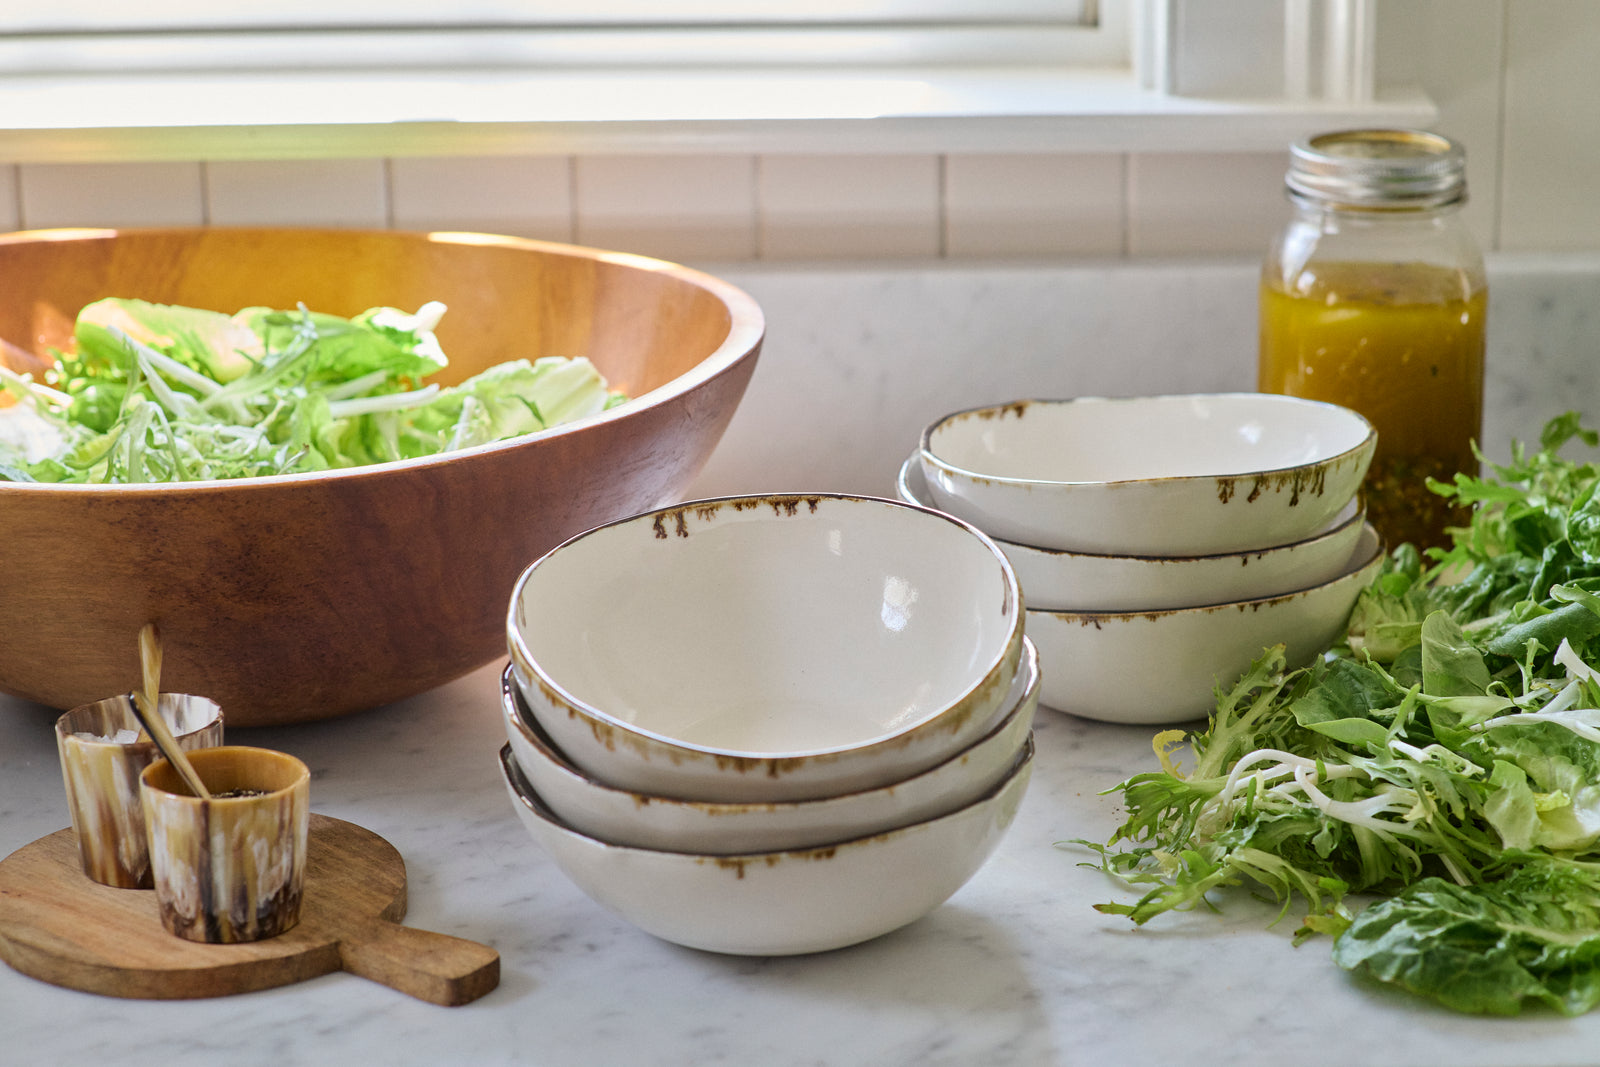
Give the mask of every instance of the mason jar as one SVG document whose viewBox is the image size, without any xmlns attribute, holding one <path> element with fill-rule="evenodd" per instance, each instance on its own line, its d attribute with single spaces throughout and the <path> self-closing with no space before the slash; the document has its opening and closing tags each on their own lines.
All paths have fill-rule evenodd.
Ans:
<svg viewBox="0 0 1600 1067">
<path fill-rule="evenodd" d="M 1450 482 L 1456 473 L 1479 471 L 1473 448 L 1482 426 L 1487 288 L 1481 251 L 1459 215 L 1466 196 L 1463 146 L 1439 134 L 1414 130 L 1370 129 L 1325 133 L 1293 144 L 1285 185 L 1292 212 L 1265 258 L 1260 287 L 1258 389 L 1343 404 L 1365 415 L 1378 432 L 1375 454 L 1363 491 L 1369 518 L 1391 548 L 1405 541 L 1422 548 L 1448 545 L 1447 527 L 1465 524 L 1468 512 L 1428 488 L 1428 479 Z"/>
</svg>

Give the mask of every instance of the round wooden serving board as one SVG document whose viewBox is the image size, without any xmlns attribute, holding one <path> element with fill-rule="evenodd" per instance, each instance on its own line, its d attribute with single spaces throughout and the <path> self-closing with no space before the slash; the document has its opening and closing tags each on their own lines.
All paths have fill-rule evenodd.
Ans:
<svg viewBox="0 0 1600 1067">
<path fill-rule="evenodd" d="M 301 919 L 294 928 L 272 939 L 242 944 L 204 944 L 177 938 L 162 927 L 153 891 L 110 888 L 94 882 L 81 871 L 75 834 L 67 828 L 20 848 L 0 863 L 0 959 L 24 974 L 71 989 L 126 998 L 179 999 L 224 996 L 288 984 L 344 969 L 439 1005 L 462 1005 L 494 989 L 499 981 L 499 956 L 493 949 L 475 942 L 399 925 L 407 905 L 405 865 L 401 855 L 382 837 L 350 823 L 312 813 Z"/>
</svg>

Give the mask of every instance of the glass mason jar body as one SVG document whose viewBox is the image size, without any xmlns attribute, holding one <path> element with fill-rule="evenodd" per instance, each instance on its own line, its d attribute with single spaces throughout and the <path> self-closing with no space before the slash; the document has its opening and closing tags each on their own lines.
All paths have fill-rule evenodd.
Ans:
<svg viewBox="0 0 1600 1067">
<path fill-rule="evenodd" d="M 1458 471 L 1478 473 L 1473 447 L 1482 425 L 1487 289 L 1481 252 L 1459 217 L 1460 196 L 1445 204 L 1347 204 L 1292 189 L 1293 214 L 1268 252 L 1261 277 L 1258 389 L 1343 404 L 1371 420 L 1379 436 L 1364 491 L 1369 517 L 1391 548 L 1405 541 L 1422 548 L 1448 544 L 1445 527 L 1464 524 L 1468 514 L 1426 487 L 1428 478 L 1449 482 Z"/>
</svg>

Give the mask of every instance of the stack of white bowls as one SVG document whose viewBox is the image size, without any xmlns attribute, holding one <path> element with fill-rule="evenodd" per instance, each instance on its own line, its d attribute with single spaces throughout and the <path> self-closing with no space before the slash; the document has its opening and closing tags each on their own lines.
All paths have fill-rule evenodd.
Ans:
<svg viewBox="0 0 1600 1067">
<path fill-rule="evenodd" d="M 514 809 L 559 867 L 596 901 L 657 936 L 692 947 L 739 954 L 779 955 L 837 948 L 887 933 L 934 910 L 976 872 L 1008 828 L 1027 786 L 1033 754 L 1031 729 L 1041 678 L 1036 651 L 1024 635 L 1021 598 L 1014 571 L 990 538 L 949 515 L 871 497 L 808 494 L 697 501 L 608 524 L 569 540 L 532 564 L 515 584 L 506 626 L 511 659 L 501 692 L 508 742 L 500 755 Z"/>
<path fill-rule="evenodd" d="M 957 412 L 931 422 L 898 477 L 901 498 L 963 518 L 991 535 L 1014 565 L 1027 602 L 1026 631 L 1038 648 L 1044 672 L 1041 704 L 1087 718 L 1141 724 L 1176 723 L 1206 716 L 1216 704 L 1216 687 L 1231 687 L 1268 647 L 1282 643 L 1291 667 L 1308 661 L 1335 641 L 1382 558 L 1380 538 L 1365 518 L 1358 492 L 1377 439 L 1370 422 L 1345 407 L 1279 395 L 1240 393 L 1021 401 Z"/>
</svg>

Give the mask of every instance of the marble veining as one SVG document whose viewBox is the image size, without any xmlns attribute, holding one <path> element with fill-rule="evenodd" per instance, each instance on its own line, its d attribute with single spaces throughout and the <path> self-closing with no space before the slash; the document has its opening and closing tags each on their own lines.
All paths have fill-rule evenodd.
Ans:
<svg viewBox="0 0 1600 1067">
<path fill-rule="evenodd" d="M 347 974 L 224 1000 L 124 1002 L 55 988 L 0 967 L 0 1033 L 31 1062 L 81 1062 L 104 1057 L 125 1065 L 279 1067 L 284 1063 L 664 1064 L 766 1063 L 803 1065 L 1130 1064 L 1488 1064 L 1544 1067 L 1595 1062 L 1600 1015 L 1570 1021 L 1539 1011 L 1514 1020 L 1465 1018 L 1354 980 L 1332 965 L 1326 941 L 1291 947 L 1292 918 L 1271 927 L 1272 906 L 1236 893 L 1221 911 L 1168 915 L 1140 929 L 1091 905 L 1132 895 L 1093 867 L 1072 838 L 1104 839 L 1120 819 L 1115 800 L 1099 793 L 1129 774 L 1155 767 L 1150 729 L 1089 722 L 1041 708 L 1037 718 L 1038 767 L 1016 823 L 990 862 L 945 905 L 920 922 L 866 945 L 814 956 L 778 959 L 727 958 L 661 943 L 597 907 L 551 865 L 515 819 L 498 778 L 498 673 L 498 663 L 425 695 L 375 711 L 320 723 L 232 732 L 232 740 L 290 751 L 313 768 L 313 809 L 367 827 L 390 840 L 406 858 L 412 891 L 408 923 L 490 943 L 502 954 L 502 985 L 465 1008 L 441 1009 Z M 0 697 L 0 852 L 8 852 L 68 823 L 48 709 Z"/>
</svg>

